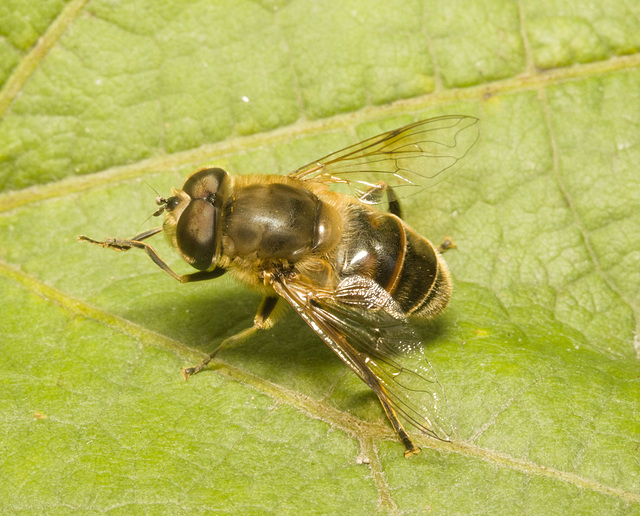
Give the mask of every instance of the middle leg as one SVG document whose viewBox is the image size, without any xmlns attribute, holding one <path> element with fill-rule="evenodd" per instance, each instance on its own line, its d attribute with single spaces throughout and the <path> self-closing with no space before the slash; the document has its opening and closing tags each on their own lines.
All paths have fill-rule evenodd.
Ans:
<svg viewBox="0 0 640 516">
<path fill-rule="evenodd" d="M 257 331 L 271 328 L 276 322 L 273 312 L 280 298 L 277 296 L 265 296 L 262 300 L 255 317 L 253 325 L 224 340 L 211 354 L 196 366 L 182 369 L 182 374 L 185 379 L 203 370 L 217 355 L 222 350 L 234 347 L 240 344 Z"/>
</svg>

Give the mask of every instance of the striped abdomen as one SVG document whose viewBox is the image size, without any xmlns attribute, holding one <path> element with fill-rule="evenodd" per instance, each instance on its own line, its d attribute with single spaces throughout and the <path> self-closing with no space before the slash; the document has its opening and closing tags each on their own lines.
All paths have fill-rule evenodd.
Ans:
<svg viewBox="0 0 640 516">
<path fill-rule="evenodd" d="M 371 278 L 388 291 L 406 314 L 427 317 L 434 316 L 446 306 L 451 294 L 451 284 L 447 267 L 444 261 L 431 243 L 413 231 L 396 216 L 371 210 L 355 205 L 352 209 L 349 226 L 346 230 L 338 254 L 339 274 L 343 277 L 359 274 Z"/>
</svg>

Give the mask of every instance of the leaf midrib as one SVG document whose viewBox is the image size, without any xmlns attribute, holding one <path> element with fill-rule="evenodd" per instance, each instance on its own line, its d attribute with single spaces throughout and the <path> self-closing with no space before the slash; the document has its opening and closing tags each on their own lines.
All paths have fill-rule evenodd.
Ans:
<svg viewBox="0 0 640 516">
<path fill-rule="evenodd" d="M 315 418 L 319 419 L 352 435 L 360 441 L 361 454 L 369 459 L 382 505 L 392 510 L 393 502 L 389 496 L 390 488 L 383 474 L 384 466 L 377 454 L 374 440 L 395 440 L 395 435 L 388 426 L 363 421 L 323 403 L 280 386 L 221 360 L 216 360 L 216 371 L 278 401 L 293 407 Z M 187 360 L 196 361 L 207 355 L 182 343 L 106 311 L 88 304 L 42 282 L 0 260 L 0 274 L 31 292 L 75 315 L 79 315 L 100 323 L 120 333 L 133 337 L 146 346 L 169 351 Z M 424 437 L 415 440 L 422 448 L 458 454 L 468 458 L 478 459 L 498 467 L 506 468 L 526 474 L 545 477 L 571 484 L 577 487 L 617 497 L 628 503 L 640 503 L 640 495 L 618 488 L 609 486 L 585 477 L 517 458 L 505 453 L 462 442 L 447 443 Z"/>
</svg>

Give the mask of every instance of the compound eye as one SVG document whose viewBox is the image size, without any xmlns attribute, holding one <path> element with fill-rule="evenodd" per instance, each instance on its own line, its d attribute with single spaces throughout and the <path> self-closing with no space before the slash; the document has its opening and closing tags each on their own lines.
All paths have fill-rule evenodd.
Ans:
<svg viewBox="0 0 640 516">
<path fill-rule="evenodd" d="M 199 270 L 206 270 L 212 265 L 218 246 L 216 239 L 216 209 L 210 202 L 200 199 L 192 199 L 180 216 L 177 224 L 176 233 L 177 246 L 179 251 L 190 265 Z"/>
<path fill-rule="evenodd" d="M 193 199 L 203 199 L 210 198 L 218 193 L 224 180 L 228 174 L 222 168 L 207 168 L 194 173 L 186 181 L 183 187 L 184 192 Z"/>
</svg>

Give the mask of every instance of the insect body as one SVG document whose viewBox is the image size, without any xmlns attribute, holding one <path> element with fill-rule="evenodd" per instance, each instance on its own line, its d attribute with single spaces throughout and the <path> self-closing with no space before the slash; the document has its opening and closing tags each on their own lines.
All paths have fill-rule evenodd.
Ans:
<svg viewBox="0 0 640 516">
<path fill-rule="evenodd" d="M 402 221 L 399 199 L 421 188 L 465 155 L 477 139 L 477 119 L 463 116 L 445 116 L 411 124 L 361 142 L 301 168 L 287 176 L 231 176 L 221 168 L 206 168 L 196 171 L 168 198 L 159 197 L 157 215 L 166 212 L 164 225 L 129 239 L 110 238 L 100 242 L 84 237 L 79 238 L 115 250 L 144 249 L 157 265 L 181 282 L 213 279 L 227 272 L 263 295 L 253 326 L 227 339 L 200 365 L 182 370 L 185 378 L 200 371 L 223 349 L 234 345 L 258 330 L 270 328 L 276 322 L 276 306 L 283 298 L 325 342 L 376 394 L 409 455 L 419 452 L 402 425 L 402 418 L 433 437 L 447 440 L 452 432 L 443 413 L 446 404 L 443 391 L 421 349 L 421 342 L 406 320 L 408 315 L 432 317 L 445 308 L 452 290 L 447 268 L 437 249 Z M 171 245 L 199 272 L 177 275 L 144 240 L 162 231 Z M 346 195 L 330 189 L 339 183 L 348 186 L 355 195 Z M 390 212 L 386 213 L 374 207 L 386 197 Z"/>
</svg>

